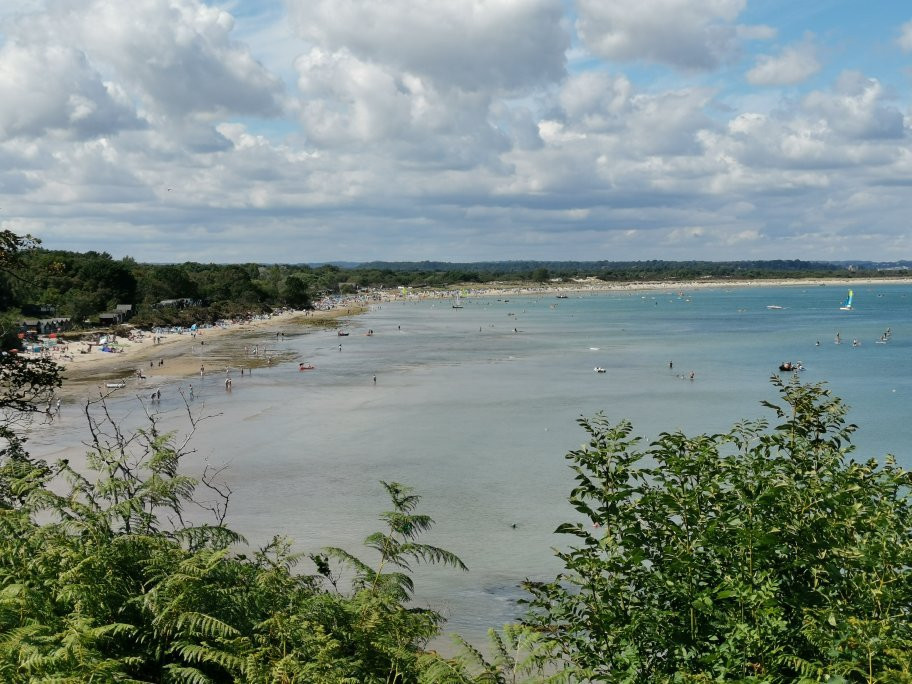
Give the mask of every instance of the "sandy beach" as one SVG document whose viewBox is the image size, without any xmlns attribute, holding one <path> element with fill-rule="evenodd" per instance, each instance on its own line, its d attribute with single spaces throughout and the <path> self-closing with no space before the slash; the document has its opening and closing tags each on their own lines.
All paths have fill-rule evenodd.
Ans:
<svg viewBox="0 0 912 684">
<path fill-rule="evenodd" d="M 304 326 L 335 326 L 338 318 L 360 314 L 367 310 L 365 304 L 347 302 L 328 310 L 290 311 L 202 328 L 195 331 L 166 332 L 134 331 L 131 338 L 117 337 L 112 346 L 117 351 L 105 352 L 97 345 L 90 346 L 84 342 L 73 342 L 55 347 L 51 357 L 63 367 L 63 384 L 58 393 L 61 397 L 72 399 L 106 388 L 106 383 L 141 381 L 142 386 L 152 388 L 166 381 L 198 376 L 202 368 L 204 374 L 225 374 L 226 368 L 236 373 L 290 360 L 274 343 L 283 335 Z"/>
<path fill-rule="evenodd" d="M 536 295 L 546 296 L 562 294 L 577 294 L 618 291 L 690 291 L 700 289 L 770 287 L 813 287 L 818 286 L 851 287 L 898 284 L 912 284 L 912 277 L 863 278 L 753 279 L 706 279 L 671 281 L 641 281 L 612 283 L 592 277 L 561 282 L 535 283 L 502 283 L 494 282 L 481 285 L 474 283 L 453 287 L 443 291 L 414 290 L 407 296 L 416 298 L 451 297 L 460 292 L 463 297 L 469 296 Z M 390 299 L 402 299 L 401 295 Z"/>
<path fill-rule="evenodd" d="M 82 341 L 56 346 L 51 356 L 64 368 L 64 383 L 58 394 L 71 399 L 83 396 L 112 382 L 137 380 L 140 371 L 145 378 L 141 384 L 147 388 L 166 381 L 197 377 L 202 369 L 205 374 L 225 374 L 226 368 L 238 373 L 272 364 L 293 361 L 274 344 L 283 334 L 298 330 L 303 325 L 335 325 L 335 319 L 368 311 L 371 302 L 382 302 L 453 297 L 459 291 L 463 297 L 490 296 L 550 296 L 619 291 L 684 291 L 709 288 L 794 287 L 832 286 L 837 287 L 855 287 L 896 284 L 912 284 L 912 278 L 866 279 L 816 279 L 726 280 L 705 279 L 685 281 L 611 283 L 592 278 L 538 284 L 497 282 L 480 285 L 476 283 L 436 290 L 407 288 L 375 291 L 369 298 L 362 297 L 342 299 L 321 310 L 291 311 L 189 331 L 156 333 L 136 330 L 131 339 L 118 337 L 114 346 L 117 352 L 103 352 L 97 345 L 90 347 Z"/>
</svg>

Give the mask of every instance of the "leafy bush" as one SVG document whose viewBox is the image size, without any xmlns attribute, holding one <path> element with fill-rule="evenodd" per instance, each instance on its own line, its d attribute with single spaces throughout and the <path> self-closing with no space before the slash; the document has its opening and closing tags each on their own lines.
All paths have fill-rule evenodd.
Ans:
<svg viewBox="0 0 912 684">
<path fill-rule="evenodd" d="M 764 420 L 738 423 L 726 434 L 690 436 L 665 432 L 644 451 L 627 421 L 612 425 L 602 416 L 579 422 L 591 437 L 587 446 L 566 455 L 578 475 L 569 501 L 588 522 L 565 523 L 557 531 L 578 538 L 577 546 L 558 554 L 566 568 L 552 583 L 528 583 L 532 596 L 529 624 L 546 634 L 560 654 L 567 672 L 577 679 L 612 682 L 770 682 L 911 681 L 912 651 L 912 513 L 909 496 L 910 475 L 888 457 L 884 464 L 851 461 L 849 437 L 856 427 L 845 422 L 845 407 L 822 386 L 773 380 L 781 395 L 782 406 L 764 402 L 780 420 L 771 431 Z"/>
</svg>

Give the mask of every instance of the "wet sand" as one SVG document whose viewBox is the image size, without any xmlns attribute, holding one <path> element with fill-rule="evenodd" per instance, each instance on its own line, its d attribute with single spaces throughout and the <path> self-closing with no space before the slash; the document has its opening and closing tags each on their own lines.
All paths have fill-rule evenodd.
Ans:
<svg viewBox="0 0 912 684">
<path fill-rule="evenodd" d="M 57 394 L 62 397 L 74 399 L 104 388 L 105 384 L 121 381 L 153 388 L 159 383 L 198 376 L 203 365 L 205 375 L 222 374 L 228 369 L 235 373 L 295 359 L 294 355 L 282 349 L 282 335 L 299 334 L 303 326 L 338 326 L 337 319 L 366 312 L 364 305 L 348 305 L 325 311 L 291 311 L 265 318 L 198 330 L 193 336 L 189 331 L 161 335 L 157 344 L 153 333 L 145 332 L 131 340 L 118 338 L 116 346 L 121 352 L 102 352 L 96 347 L 84 354 L 78 351 L 87 347 L 86 343 L 69 343 L 69 359 L 60 354 L 54 357 L 63 368 L 63 384 Z M 141 371 L 145 379 L 138 378 L 137 371 Z"/>
</svg>

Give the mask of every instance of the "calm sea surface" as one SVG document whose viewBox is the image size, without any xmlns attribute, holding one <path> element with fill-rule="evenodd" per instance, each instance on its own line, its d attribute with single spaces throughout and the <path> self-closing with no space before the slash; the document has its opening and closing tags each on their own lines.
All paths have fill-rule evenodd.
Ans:
<svg viewBox="0 0 912 684">
<path fill-rule="evenodd" d="M 226 394 L 220 374 L 194 381 L 196 410 L 218 416 L 201 424 L 189 465 L 228 463 L 226 474 L 233 490 L 228 524 L 257 545 L 280 533 L 291 537 L 303 552 L 334 544 L 358 554 L 362 538 L 379 527 L 375 516 L 388 507 L 379 480 L 409 483 L 423 496 L 422 507 L 438 524 L 424 540 L 457 553 L 471 569 L 468 574 L 440 568 L 418 573 L 418 600 L 441 610 L 449 618 L 447 629 L 481 642 L 486 629 L 516 619 L 522 578 L 549 579 L 558 569 L 551 548 L 565 542 L 551 533 L 559 523 L 576 517 L 565 500 L 573 481 L 563 455 L 586 440 L 575 419 L 602 411 L 612 419 L 631 418 L 637 433 L 651 439 L 660 431 L 682 429 L 690 433 L 723 430 L 742 417 L 772 417 L 758 402 L 776 398 L 768 378 L 783 360 L 802 361 L 804 381 L 823 381 L 852 408 L 848 419 L 858 424 L 856 459 L 895 454 L 902 465 L 912 468 L 912 315 L 911 286 L 855 286 L 855 310 L 838 310 L 847 288 L 817 286 L 612 293 L 556 297 L 464 298 L 462 310 L 443 300 L 387 304 L 344 323 L 351 336 L 338 338 L 333 330 L 288 329 L 277 343 L 273 332 L 238 340 L 237 345 L 261 343 L 315 364 L 316 370 L 298 373 L 296 361 L 233 377 L 233 392 Z M 37 431 L 31 440 L 32 452 L 50 458 L 72 453 L 84 436 L 76 406 L 68 406 L 57 426 Z M 183 425 L 175 386 L 162 388 L 161 409 L 175 429 Z M 140 415 L 135 397 L 116 400 L 113 410 L 127 422 Z M 893 331 L 889 344 L 875 343 L 888 327 Z"/>
</svg>

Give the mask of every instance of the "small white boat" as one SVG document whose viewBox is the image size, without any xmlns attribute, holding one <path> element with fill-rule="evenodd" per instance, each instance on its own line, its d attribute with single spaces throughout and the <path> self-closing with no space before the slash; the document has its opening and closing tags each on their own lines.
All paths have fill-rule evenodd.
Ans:
<svg viewBox="0 0 912 684">
<path fill-rule="evenodd" d="M 602 367 L 598 367 L 598 366 L 594 368 L 594 371 L 597 373 L 606 373 L 606 369 Z"/>
<path fill-rule="evenodd" d="M 778 305 L 767 305 L 766 309 L 773 310 L 779 310 L 783 309 L 783 307 Z"/>
<path fill-rule="evenodd" d="M 126 382 L 122 381 L 117 382 L 109 382 L 105 383 L 105 387 L 111 389 L 117 389 L 126 387 Z"/>
</svg>

